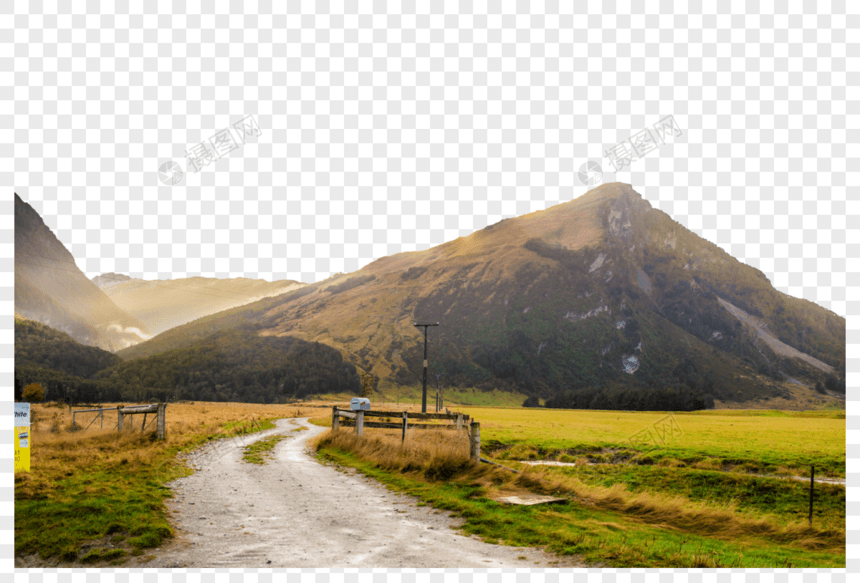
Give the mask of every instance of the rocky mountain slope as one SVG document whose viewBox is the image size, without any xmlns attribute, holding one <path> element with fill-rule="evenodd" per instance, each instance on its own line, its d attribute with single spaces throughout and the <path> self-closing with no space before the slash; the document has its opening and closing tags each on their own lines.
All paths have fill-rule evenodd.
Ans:
<svg viewBox="0 0 860 583">
<path fill-rule="evenodd" d="M 119 307 L 142 322 L 154 335 L 205 316 L 303 287 L 307 284 L 289 280 L 271 282 L 244 278 L 224 279 L 198 277 L 149 281 L 112 273 L 95 277 L 92 281 Z"/>
<path fill-rule="evenodd" d="M 828 376 L 845 377 L 845 319 L 814 304 L 776 291 L 760 271 L 741 263 L 654 208 L 628 185 L 614 183 L 601 186 L 568 203 L 496 224 L 433 249 L 381 258 L 360 270 L 177 327 L 120 353 L 125 359 L 194 344 L 217 330 L 239 329 L 265 336 L 294 336 L 338 348 L 347 360 L 381 378 L 380 387 L 416 383 L 421 370 L 423 334 L 412 325 L 414 321 L 438 321 L 442 326 L 431 330 L 431 371 L 445 372 L 449 383 L 487 388 L 510 388 L 548 399 L 596 387 L 614 390 L 680 385 L 725 402 L 745 402 L 752 399 L 786 397 L 785 378 L 810 386 Z"/>
<path fill-rule="evenodd" d="M 73 257 L 45 224 L 37 212 L 16 194 L 15 199 L 15 313 L 66 333 L 79 342 L 113 352 L 150 337 L 149 331 L 144 324 L 122 310 L 78 269 Z"/>
</svg>

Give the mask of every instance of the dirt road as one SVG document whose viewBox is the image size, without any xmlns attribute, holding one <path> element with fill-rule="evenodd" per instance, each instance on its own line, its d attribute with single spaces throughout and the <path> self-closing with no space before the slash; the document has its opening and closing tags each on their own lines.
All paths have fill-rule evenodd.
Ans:
<svg viewBox="0 0 860 583">
<path fill-rule="evenodd" d="M 189 464 L 197 470 L 194 474 L 171 483 L 176 496 L 169 503 L 177 538 L 155 552 L 154 559 L 133 561 L 145 567 L 503 567 L 562 567 L 583 566 L 573 560 L 555 557 L 540 550 L 488 544 L 453 531 L 459 523 L 445 513 L 418 506 L 414 498 L 391 492 L 382 485 L 353 472 L 321 464 L 304 452 L 310 439 L 324 430 L 302 419 L 278 420 L 277 428 L 249 437 L 216 442 L 189 456 Z M 291 436 L 276 445 L 273 457 L 264 466 L 241 461 L 243 447 L 256 440 L 277 433 Z"/>
</svg>

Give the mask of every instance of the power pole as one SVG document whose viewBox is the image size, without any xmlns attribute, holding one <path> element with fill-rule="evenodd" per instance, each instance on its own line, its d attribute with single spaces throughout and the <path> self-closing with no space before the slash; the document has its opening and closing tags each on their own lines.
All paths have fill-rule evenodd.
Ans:
<svg viewBox="0 0 860 583">
<path fill-rule="evenodd" d="M 431 326 L 439 326 L 439 322 L 435 323 L 414 323 L 414 327 L 424 327 L 424 349 L 423 372 L 423 382 L 422 405 L 422 413 L 426 413 L 427 395 L 427 369 L 428 365 L 427 354 L 427 328 Z"/>
</svg>

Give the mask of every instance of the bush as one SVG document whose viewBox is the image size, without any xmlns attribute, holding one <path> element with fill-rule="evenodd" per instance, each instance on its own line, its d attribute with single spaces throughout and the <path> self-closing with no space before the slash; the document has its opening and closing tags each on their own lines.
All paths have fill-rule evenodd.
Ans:
<svg viewBox="0 0 860 583">
<path fill-rule="evenodd" d="M 523 402 L 522 407 L 540 407 L 539 400 L 537 396 L 530 396 Z"/>
<path fill-rule="evenodd" d="M 40 383 L 32 383 L 25 386 L 23 390 L 23 401 L 30 403 L 38 403 L 42 401 L 44 397 L 44 389 Z"/>
</svg>

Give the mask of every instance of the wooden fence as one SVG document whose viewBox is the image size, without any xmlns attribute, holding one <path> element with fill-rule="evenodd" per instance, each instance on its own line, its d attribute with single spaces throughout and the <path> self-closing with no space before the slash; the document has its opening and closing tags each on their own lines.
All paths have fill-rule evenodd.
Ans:
<svg viewBox="0 0 860 583">
<path fill-rule="evenodd" d="M 100 428 L 104 429 L 104 411 L 117 410 L 117 421 L 114 427 L 118 431 L 123 431 L 125 428 L 125 417 L 140 414 L 144 415 L 141 425 L 141 432 L 145 431 L 147 424 L 147 415 L 151 414 L 154 415 L 153 420 L 150 424 L 155 423 L 157 436 L 158 439 L 165 439 L 166 431 L 166 403 L 159 403 L 150 405 L 125 407 L 118 406 L 118 407 L 94 409 L 77 410 L 72 412 L 72 427 L 77 429 L 76 419 L 76 415 L 80 413 L 88 413 L 95 412 L 97 413 L 90 422 L 83 430 L 89 429 L 97 419 L 100 420 Z M 133 429 L 133 417 L 129 417 L 128 429 Z"/>
<path fill-rule="evenodd" d="M 405 439 L 407 429 L 451 429 L 460 432 L 468 421 L 470 445 L 470 457 L 473 461 L 480 462 L 480 424 L 461 413 L 410 413 L 406 411 L 379 411 L 361 410 L 355 411 L 343 410 L 336 406 L 332 409 L 332 430 L 337 430 L 342 426 L 354 426 L 356 435 L 363 435 L 364 428 L 378 428 L 401 429 L 402 443 Z M 376 418 L 397 419 L 397 422 L 365 421 L 365 417 Z M 446 424 L 414 423 L 420 421 L 442 420 L 451 422 Z"/>
</svg>

